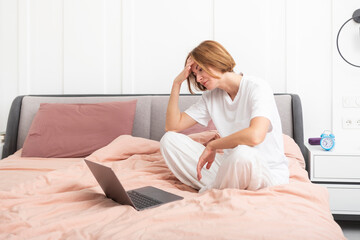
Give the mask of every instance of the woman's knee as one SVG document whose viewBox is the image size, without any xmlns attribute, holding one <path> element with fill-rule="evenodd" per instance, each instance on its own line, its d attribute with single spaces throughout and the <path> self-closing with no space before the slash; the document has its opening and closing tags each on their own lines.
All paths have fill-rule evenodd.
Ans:
<svg viewBox="0 0 360 240">
<path fill-rule="evenodd" d="M 170 143 L 170 144 L 176 141 L 177 141 L 178 137 L 179 134 L 175 132 L 169 131 L 165 133 L 161 139 L 160 142 L 161 147 L 164 147 Z"/>
<path fill-rule="evenodd" d="M 185 144 L 189 141 L 188 136 L 185 135 L 180 133 L 169 131 L 163 135 L 163 136 L 160 141 L 160 147 L 161 151 L 172 150 L 178 150 L 182 148 L 183 144 Z"/>
</svg>

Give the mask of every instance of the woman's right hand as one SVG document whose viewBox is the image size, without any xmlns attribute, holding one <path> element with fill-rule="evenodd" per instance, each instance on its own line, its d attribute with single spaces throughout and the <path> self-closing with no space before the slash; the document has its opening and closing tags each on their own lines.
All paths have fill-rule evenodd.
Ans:
<svg viewBox="0 0 360 240">
<path fill-rule="evenodd" d="M 182 72 L 175 78 L 174 83 L 176 83 L 180 85 L 187 79 L 191 72 L 192 65 L 195 63 L 191 56 L 187 59 L 186 64 Z"/>
<path fill-rule="evenodd" d="M 195 62 L 190 56 L 186 61 L 186 65 L 180 74 L 174 80 L 169 99 L 166 115 L 165 130 L 168 131 L 181 131 L 192 126 L 196 124 L 196 121 L 189 116 L 185 113 L 180 111 L 179 106 L 179 97 L 181 88 L 181 84 L 188 78 L 192 67 Z"/>
</svg>

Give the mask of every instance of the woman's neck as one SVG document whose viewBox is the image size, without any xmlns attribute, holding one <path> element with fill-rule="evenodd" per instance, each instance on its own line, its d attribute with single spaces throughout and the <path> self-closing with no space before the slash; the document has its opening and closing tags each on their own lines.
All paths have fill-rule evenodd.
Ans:
<svg viewBox="0 0 360 240">
<path fill-rule="evenodd" d="M 240 85 L 240 83 L 242 79 L 242 75 L 234 73 L 235 72 L 227 72 L 223 74 L 221 84 L 219 87 L 221 89 L 227 92 L 231 99 L 234 100 L 238 92 Z"/>
</svg>

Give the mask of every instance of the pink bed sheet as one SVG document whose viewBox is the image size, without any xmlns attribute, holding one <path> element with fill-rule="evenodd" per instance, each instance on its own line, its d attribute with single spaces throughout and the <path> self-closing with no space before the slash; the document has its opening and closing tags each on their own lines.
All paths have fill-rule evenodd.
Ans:
<svg viewBox="0 0 360 240">
<path fill-rule="evenodd" d="M 302 165 L 302 157 L 296 146 L 288 140 L 285 150 L 289 159 L 290 183 L 255 191 L 231 189 L 207 191 L 201 194 L 178 181 L 167 167 L 159 151 L 159 142 L 128 136 L 121 136 L 106 147 L 95 152 L 87 158 L 112 167 L 127 190 L 151 185 L 182 196 L 183 200 L 174 202 L 139 212 L 129 206 L 120 205 L 106 198 L 82 159 L 47 159 L 21 158 L 19 152 L 0 162 L 0 239 L 313 239 L 345 239 L 341 229 L 333 219 L 329 209 L 328 193 L 325 188 L 311 183 Z"/>
</svg>

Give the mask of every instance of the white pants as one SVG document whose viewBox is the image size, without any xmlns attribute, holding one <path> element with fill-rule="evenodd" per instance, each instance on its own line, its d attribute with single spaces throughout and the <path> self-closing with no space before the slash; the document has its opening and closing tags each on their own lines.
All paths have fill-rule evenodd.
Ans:
<svg viewBox="0 0 360 240">
<path fill-rule="evenodd" d="M 202 170 L 202 178 L 199 182 L 197 178 L 197 173 L 196 169 L 198 160 L 205 148 L 203 145 L 193 140 L 189 137 L 183 134 L 172 132 L 168 132 L 161 138 L 161 152 L 169 168 L 178 179 L 185 184 L 196 189 L 200 189 L 200 192 L 213 188 L 219 189 L 230 188 L 244 189 L 251 190 L 255 190 L 274 185 L 274 180 L 268 168 L 264 163 L 257 149 L 244 145 L 240 145 L 226 153 L 222 154 L 216 154 L 215 160 L 210 169 L 206 169 L 206 164 Z"/>
</svg>

